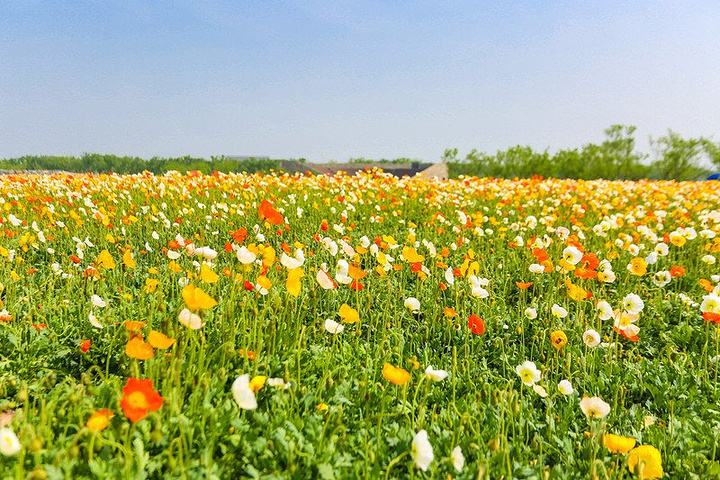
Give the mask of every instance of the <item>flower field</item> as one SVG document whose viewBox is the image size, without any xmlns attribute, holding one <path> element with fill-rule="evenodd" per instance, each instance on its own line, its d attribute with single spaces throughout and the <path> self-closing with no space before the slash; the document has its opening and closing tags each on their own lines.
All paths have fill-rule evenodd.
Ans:
<svg viewBox="0 0 720 480">
<path fill-rule="evenodd" d="M 0 177 L 0 478 L 645 478 L 720 478 L 720 392 L 718 388 L 720 303 L 720 187 L 714 182 L 457 179 L 442 181 L 396 177 L 373 171 L 351 176 L 205 174 L 129 175 L 10 175 Z"/>
</svg>

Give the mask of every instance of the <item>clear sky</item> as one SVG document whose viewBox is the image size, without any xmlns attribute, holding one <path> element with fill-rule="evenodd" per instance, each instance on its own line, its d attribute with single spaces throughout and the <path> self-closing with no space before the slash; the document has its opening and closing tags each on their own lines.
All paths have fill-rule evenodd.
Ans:
<svg viewBox="0 0 720 480">
<path fill-rule="evenodd" d="M 28 154 L 76 154 L 94 152 L 140 155 L 261 155 L 329 160 L 361 156 L 373 158 L 406 156 L 435 161 L 446 147 L 491 151 L 517 144 L 558 148 L 601 140 L 603 129 L 613 123 L 637 124 L 640 139 L 657 136 L 672 128 L 684 135 L 708 135 L 720 141 L 720 0 L 615 0 L 381 1 L 188 1 L 134 0 L 108 1 L 0 0 L 0 157 Z"/>
</svg>

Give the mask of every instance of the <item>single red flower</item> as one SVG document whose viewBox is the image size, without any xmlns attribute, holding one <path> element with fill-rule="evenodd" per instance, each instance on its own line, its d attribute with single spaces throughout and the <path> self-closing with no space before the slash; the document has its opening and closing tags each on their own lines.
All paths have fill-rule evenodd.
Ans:
<svg viewBox="0 0 720 480">
<path fill-rule="evenodd" d="M 123 389 L 123 396 L 121 400 L 121 406 L 125 415 L 134 423 L 139 421 L 146 417 L 149 412 L 156 411 L 160 409 L 163 403 L 163 399 L 158 392 L 154 390 L 152 380 L 148 379 L 143 379 L 129 378 Z"/>
<path fill-rule="evenodd" d="M 87 353 L 89 350 L 91 346 L 91 340 L 89 339 L 85 339 L 80 342 L 80 349 L 82 353 Z"/>
<path fill-rule="evenodd" d="M 673 278 L 678 277 L 683 277 L 686 273 L 686 269 L 683 267 L 679 265 L 674 265 L 670 268 L 669 272 L 670 274 Z"/>
<path fill-rule="evenodd" d="M 240 228 L 232 232 L 230 232 L 230 236 L 231 236 L 234 242 L 239 244 L 243 242 L 246 238 L 248 234 L 247 229 L 243 228 L 245 227 L 240 227 Z"/>
<path fill-rule="evenodd" d="M 267 200 L 262 200 L 258 209 L 258 213 L 261 220 L 265 220 L 274 225 L 281 225 L 284 221 L 283 215 L 278 212 L 274 207 L 272 203 Z"/>
<path fill-rule="evenodd" d="M 484 320 L 475 314 L 471 314 L 468 320 L 468 326 L 473 334 L 478 335 L 483 335 L 486 329 Z"/>
</svg>

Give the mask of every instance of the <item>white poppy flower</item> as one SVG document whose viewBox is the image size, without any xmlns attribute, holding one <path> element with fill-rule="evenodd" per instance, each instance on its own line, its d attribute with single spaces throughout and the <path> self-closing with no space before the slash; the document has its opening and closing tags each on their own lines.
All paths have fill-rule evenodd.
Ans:
<svg viewBox="0 0 720 480">
<path fill-rule="evenodd" d="M 600 320 L 604 321 L 608 320 L 613 317 L 613 311 L 612 306 L 608 302 L 604 300 L 600 300 L 596 306 L 597 315 Z"/>
<path fill-rule="evenodd" d="M 448 377 L 448 372 L 444 370 L 437 370 L 433 369 L 432 365 L 430 365 L 425 369 L 425 374 L 426 378 L 436 382 L 440 382 Z"/>
<path fill-rule="evenodd" d="M 202 320 L 200 316 L 192 312 L 185 307 L 180 313 L 178 317 L 178 321 L 183 325 L 188 328 L 194 330 L 200 329 L 202 326 Z"/>
<path fill-rule="evenodd" d="M 342 324 L 331 319 L 326 319 L 324 323 L 324 327 L 327 332 L 333 334 L 338 334 L 344 332 L 344 327 Z"/>
<path fill-rule="evenodd" d="M 280 261 L 281 265 L 282 265 L 288 269 L 291 270 L 301 267 L 304 263 L 304 253 L 302 249 L 297 249 L 295 253 L 295 257 L 291 257 L 285 253 L 282 254 Z"/>
<path fill-rule="evenodd" d="M 410 298 L 405 299 L 404 304 L 405 308 L 407 308 L 410 312 L 414 313 L 418 313 L 420 310 L 420 302 L 417 298 L 413 297 L 408 297 Z"/>
<path fill-rule="evenodd" d="M 454 468 L 458 473 L 462 471 L 464 467 L 465 463 L 465 458 L 463 454 L 460 446 L 456 446 L 451 453 L 451 460 Z"/>
<path fill-rule="evenodd" d="M 450 266 L 445 270 L 444 277 L 445 279 L 448 284 L 448 285 L 453 286 L 455 281 L 453 270 Z"/>
<path fill-rule="evenodd" d="M 212 260 L 216 258 L 218 254 L 215 250 L 207 246 L 202 247 L 194 249 L 194 256 L 201 256 L 207 260 Z"/>
<path fill-rule="evenodd" d="M 536 384 L 532 386 L 532 387 L 536 394 L 537 393 L 541 398 L 545 398 L 549 395 L 548 394 L 545 388 L 539 385 Z"/>
<path fill-rule="evenodd" d="M 249 376 L 246 374 L 237 377 L 232 385 L 232 391 L 234 399 L 237 404 L 241 409 L 252 410 L 257 408 L 257 401 L 254 393 L 249 384 Z"/>
<path fill-rule="evenodd" d="M 515 370 L 518 375 L 523 383 L 527 386 L 532 386 L 541 379 L 541 372 L 537 368 L 534 362 L 526 361 L 521 364 L 517 366 Z"/>
<path fill-rule="evenodd" d="M 11 429 L 7 428 L 0 428 L 0 452 L 5 456 L 13 456 L 17 454 L 21 451 L 21 445 L 17 436 Z"/>
<path fill-rule="evenodd" d="M 582 338 L 585 345 L 591 348 L 597 347 L 601 342 L 601 338 L 599 333 L 593 329 L 587 329 L 583 334 Z"/>
<path fill-rule="evenodd" d="M 552 304 L 551 311 L 552 315 L 558 318 L 566 318 L 568 314 L 568 311 L 564 308 L 556 304 Z"/>
<path fill-rule="evenodd" d="M 413 437 L 411 454 L 416 466 L 423 471 L 427 471 L 434 458 L 433 450 L 428 438 L 426 430 L 421 430 Z"/>
<path fill-rule="evenodd" d="M 103 327 L 102 323 L 99 322 L 93 312 L 89 312 L 88 319 L 90 323 L 94 328 L 98 329 L 102 329 Z"/>
<path fill-rule="evenodd" d="M 632 293 L 625 296 L 622 301 L 622 306 L 625 311 L 632 314 L 639 314 L 643 310 L 644 306 L 644 301 L 636 294 Z"/>
<path fill-rule="evenodd" d="M 564 249 L 562 254 L 563 260 L 572 265 L 579 263 L 583 256 L 583 254 L 577 247 L 573 246 L 569 246 Z"/>
<path fill-rule="evenodd" d="M 100 308 L 104 308 L 107 306 L 107 302 L 99 296 L 95 294 L 94 293 L 91 297 L 91 302 L 93 306 Z"/>
<path fill-rule="evenodd" d="M 241 247 L 237 249 L 236 254 L 237 259 L 243 264 L 246 265 L 252 264 L 257 258 L 256 254 L 252 252 L 245 246 L 241 246 Z"/>
<path fill-rule="evenodd" d="M 573 394 L 574 390 L 570 381 L 563 379 L 565 380 L 561 380 L 558 384 L 558 391 L 562 394 L 567 396 Z"/>
<path fill-rule="evenodd" d="M 580 402 L 580 406 L 582 411 L 588 418 L 601 419 L 607 416 L 610 411 L 610 405 L 600 398 L 598 397 L 584 397 Z"/>
<path fill-rule="evenodd" d="M 321 288 L 326 290 L 330 290 L 336 288 L 336 286 L 332 279 L 327 272 L 319 268 L 316 275 L 316 279 Z"/>
</svg>

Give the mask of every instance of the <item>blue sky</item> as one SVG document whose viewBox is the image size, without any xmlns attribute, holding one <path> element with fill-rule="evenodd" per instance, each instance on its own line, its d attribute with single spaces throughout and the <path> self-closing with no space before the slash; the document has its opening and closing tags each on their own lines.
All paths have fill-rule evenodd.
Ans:
<svg viewBox="0 0 720 480">
<path fill-rule="evenodd" d="M 720 2 L 715 0 L 661 1 L 406 1 L 148 1 L 144 0 L 102 1 L 0 0 L 0 155 L 107 153 L 142 155 L 262 155 L 328 160 L 362 156 L 374 158 L 406 156 L 435 161 L 446 147 L 491 151 L 517 144 L 559 148 L 602 139 L 602 130 L 613 123 L 637 124 L 642 142 L 671 128 L 685 135 L 709 135 L 720 141 Z"/>
</svg>

